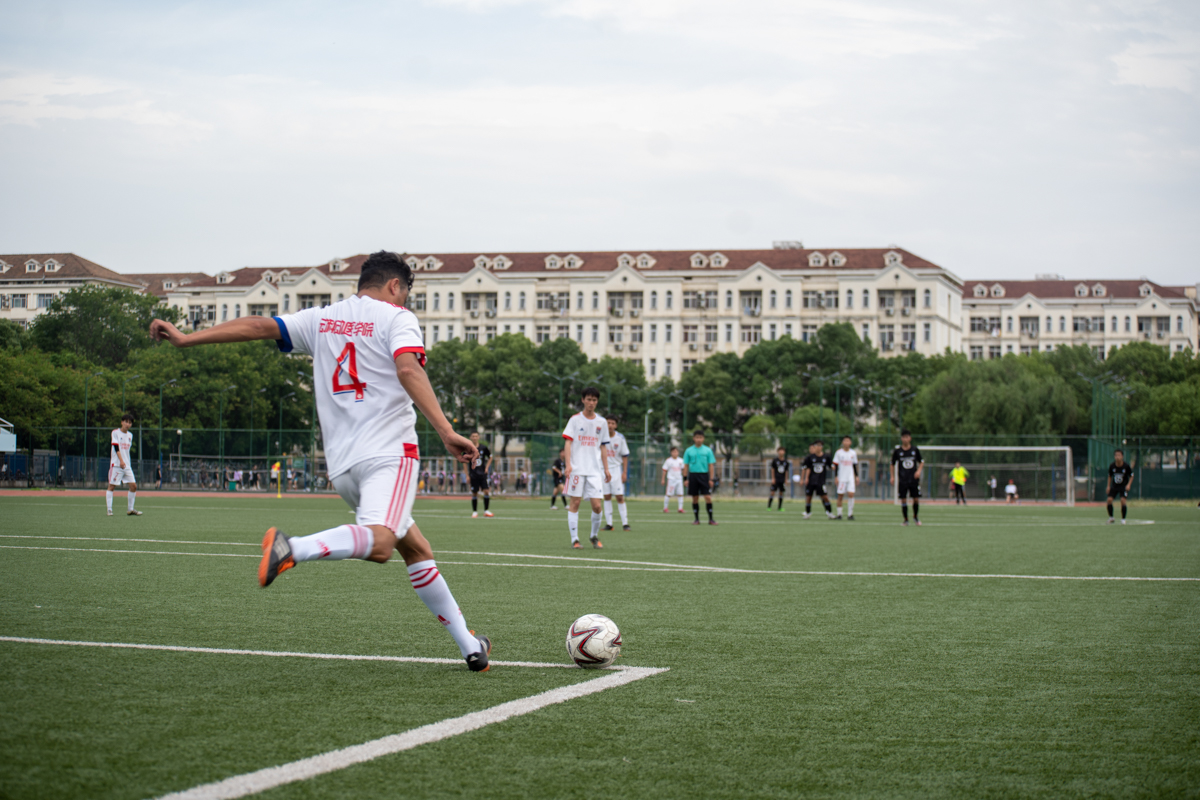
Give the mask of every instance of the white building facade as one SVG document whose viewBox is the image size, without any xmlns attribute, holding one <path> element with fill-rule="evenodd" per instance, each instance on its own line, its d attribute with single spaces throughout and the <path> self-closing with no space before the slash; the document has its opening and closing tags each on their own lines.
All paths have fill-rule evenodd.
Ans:
<svg viewBox="0 0 1200 800">
<path fill-rule="evenodd" d="M 69 290 L 91 284 L 136 289 L 143 287 L 136 277 L 122 275 L 71 253 L 0 255 L 0 319 L 8 319 L 25 328 L 32 320 L 50 306 L 55 297 Z"/>
</svg>

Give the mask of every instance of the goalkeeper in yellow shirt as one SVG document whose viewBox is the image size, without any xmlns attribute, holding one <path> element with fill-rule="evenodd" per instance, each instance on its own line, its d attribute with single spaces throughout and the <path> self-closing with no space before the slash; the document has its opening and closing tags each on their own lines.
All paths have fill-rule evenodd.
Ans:
<svg viewBox="0 0 1200 800">
<path fill-rule="evenodd" d="M 965 484 L 970 472 L 963 467 L 960 462 L 956 462 L 950 474 L 954 497 L 956 505 L 961 503 L 966 506 L 966 500 L 964 492 Z"/>
</svg>

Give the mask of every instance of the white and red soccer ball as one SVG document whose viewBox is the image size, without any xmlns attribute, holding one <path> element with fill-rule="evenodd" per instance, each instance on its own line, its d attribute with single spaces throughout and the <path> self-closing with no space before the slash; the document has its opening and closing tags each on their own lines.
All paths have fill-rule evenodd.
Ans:
<svg viewBox="0 0 1200 800">
<path fill-rule="evenodd" d="M 566 648 L 571 659 L 580 667 L 590 669 L 609 667 L 620 654 L 622 645 L 621 634 L 616 624 L 608 617 L 598 614 L 588 614 L 577 619 L 569 627 L 566 638 Z"/>
</svg>

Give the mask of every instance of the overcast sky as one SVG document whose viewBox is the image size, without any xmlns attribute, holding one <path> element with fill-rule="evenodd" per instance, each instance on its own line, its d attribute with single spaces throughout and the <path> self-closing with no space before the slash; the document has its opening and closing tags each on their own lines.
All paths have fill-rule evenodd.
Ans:
<svg viewBox="0 0 1200 800">
<path fill-rule="evenodd" d="M 74 252 L 121 272 L 218 270 L 250 265 L 307 265 L 382 248 L 420 253 L 760 248 L 785 238 L 821 248 L 900 245 L 967 278 L 1027 278 L 1044 271 L 1075 277 L 1148 277 L 1168 285 L 1200 282 L 1200 2 L 967 2 L 868 0 L 437 0 L 404 3 L 206 2 L 0 2 L 0 252 Z"/>
</svg>

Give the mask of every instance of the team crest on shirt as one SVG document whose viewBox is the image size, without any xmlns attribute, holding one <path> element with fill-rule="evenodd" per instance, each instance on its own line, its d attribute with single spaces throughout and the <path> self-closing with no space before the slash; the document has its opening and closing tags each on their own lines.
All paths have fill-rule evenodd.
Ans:
<svg viewBox="0 0 1200 800">
<path fill-rule="evenodd" d="M 908 470 L 914 468 L 915 462 L 912 458 L 906 458 L 901 462 L 904 469 Z"/>
<path fill-rule="evenodd" d="M 596 428 L 596 433 L 598 436 L 601 432 L 601 428 L 602 427 L 598 426 Z"/>
</svg>

